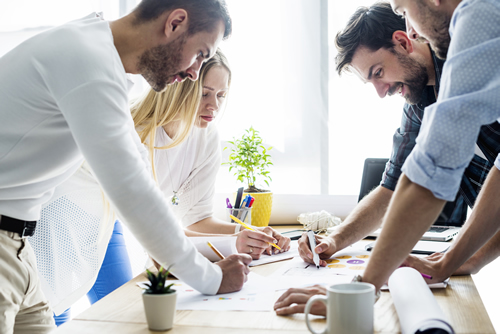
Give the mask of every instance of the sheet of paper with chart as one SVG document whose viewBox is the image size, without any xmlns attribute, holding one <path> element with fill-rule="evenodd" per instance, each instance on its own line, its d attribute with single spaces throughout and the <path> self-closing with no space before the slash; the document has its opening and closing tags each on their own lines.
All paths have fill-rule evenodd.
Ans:
<svg viewBox="0 0 500 334">
<path fill-rule="evenodd" d="M 271 311 L 274 303 L 274 292 L 276 288 L 275 281 L 267 279 L 255 273 L 248 274 L 248 280 L 240 291 L 226 294 L 219 294 L 214 296 L 204 295 L 194 289 L 182 281 L 176 281 L 173 288 L 178 292 L 176 306 L 177 310 L 199 310 L 222 311 Z M 145 282 L 141 282 L 136 284 L 143 288 Z"/>
<path fill-rule="evenodd" d="M 364 271 L 371 255 L 369 252 L 350 247 L 337 253 L 327 260 L 327 266 L 318 268 L 313 264 L 307 263 L 298 257 L 290 261 L 274 274 L 273 276 L 298 277 L 321 278 L 336 275 L 346 275 L 348 276 L 361 275 Z"/>
</svg>

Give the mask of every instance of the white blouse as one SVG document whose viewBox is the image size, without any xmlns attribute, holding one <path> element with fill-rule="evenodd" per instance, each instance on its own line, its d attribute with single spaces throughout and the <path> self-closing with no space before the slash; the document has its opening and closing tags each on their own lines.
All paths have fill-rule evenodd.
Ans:
<svg viewBox="0 0 500 334">
<path fill-rule="evenodd" d="M 213 202 L 215 181 L 221 162 L 218 131 L 214 125 L 207 128 L 203 129 L 195 127 L 187 139 L 177 147 L 171 149 L 155 151 L 155 164 L 158 181 L 161 190 L 170 203 L 175 189 L 180 203 L 173 207 L 174 214 L 180 219 L 184 227 L 188 226 L 213 215 Z M 162 127 L 158 127 L 156 135 L 156 147 L 161 147 L 169 144 L 173 141 L 167 134 Z"/>
</svg>

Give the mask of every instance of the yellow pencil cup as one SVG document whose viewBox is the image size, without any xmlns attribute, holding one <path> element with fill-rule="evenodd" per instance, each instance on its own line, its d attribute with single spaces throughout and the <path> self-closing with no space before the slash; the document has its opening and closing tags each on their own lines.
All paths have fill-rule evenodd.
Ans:
<svg viewBox="0 0 500 334">
<path fill-rule="evenodd" d="M 243 199 L 247 194 L 255 198 L 254 202 L 252 206 L 251 215 L 251 224 L 254 226 L 268 226 L 271 214 L 272 209 L 273 193 L 271 192 L 263 192 L 259 193 L 243 193 Z"/>
</svg>

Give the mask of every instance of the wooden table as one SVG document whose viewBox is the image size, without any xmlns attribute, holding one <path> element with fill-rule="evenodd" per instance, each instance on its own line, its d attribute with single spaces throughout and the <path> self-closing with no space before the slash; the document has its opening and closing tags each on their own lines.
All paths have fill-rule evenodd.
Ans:
<svg viewBox="0 0 500 334">
<path fill-rule="evenodd" d="M 141 274 L 109 295 L 102 299 L 71 321 L 58 328 L 54 333 L 70 333 L 74 334 L 85 333 L 150 333 L 147 327 L 142 301 L 141 290 L 136 286 L 136 282 L 145 281 L 145 276 Z M 285 317 L 276 315 L 274 311 L 265 312 L 211 311 L 176 311 L 174 327 L 169 333 L 209 334 L 214 333 L 309 333 L 306 327 L 303 314 Z M 483 334 L 495 332 L 478 292 L 470 276 L 451 277 L 448 288 L 433 290 L 434 296 L 451 323 L 457 333 L 474 333 Z M 375 305 L 375 333 L 400 333 L 400 327 L 397 315 L 389 292 L 382 292 L 381 298 Z M 279 262 L 251 268 L 253 272 L 265 276 L 269 275 L 285 263 Z M 325 320 L 320 318 L 315 320 L 318 328 L 325 326 Z"/>
</svg>

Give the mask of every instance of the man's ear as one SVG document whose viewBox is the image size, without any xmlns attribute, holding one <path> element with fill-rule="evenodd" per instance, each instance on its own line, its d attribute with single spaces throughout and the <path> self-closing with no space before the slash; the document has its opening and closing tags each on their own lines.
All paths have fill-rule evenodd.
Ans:
<svg viewBox="0 0 500 334">
<path fill-rule="evenodd" d="M 398 30 L 394 32 L 392 38 L 396 48 L 400 48 L 409 54 L 413 52 L 413 45 L 406 32 Z"/>
<path fill-rule="evenodd" d="M 168 39 L 173 38 L 173 39 L 187 31 L 188 27 L 188 13 L 183 9 L 175 9 L 169 13 L 165 21 L 164 34 Z"/>
</svg>

